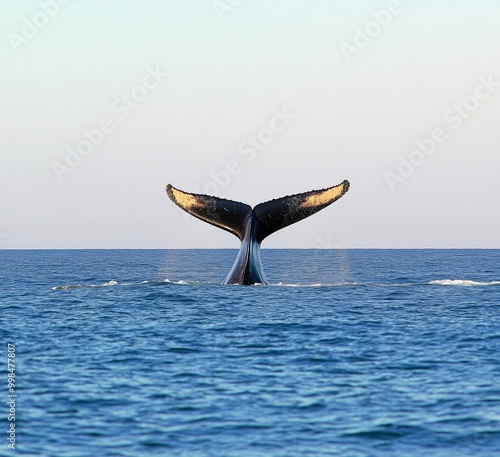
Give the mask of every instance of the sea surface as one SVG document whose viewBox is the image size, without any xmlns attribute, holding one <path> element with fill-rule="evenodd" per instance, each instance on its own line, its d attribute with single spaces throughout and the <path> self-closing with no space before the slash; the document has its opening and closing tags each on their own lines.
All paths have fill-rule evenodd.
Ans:
<svg viewBox="0 0 500 457">
<path fill-rule="evenodd" d="M 1 362 L 0 455 L 80 457 L 142 456 L 229 457 L 285 456 L 400 457 L 500 457 L 500 250 L 312 250 L 264 250 L 261 255 L 270 286 L 220 285 L 236 257 L 236 250 L 104 250 L 0 251 L 0 318 Z M 9 449 L 7 368 L 8 344 L 15 345 L 16 450 Z"/>
</svg>

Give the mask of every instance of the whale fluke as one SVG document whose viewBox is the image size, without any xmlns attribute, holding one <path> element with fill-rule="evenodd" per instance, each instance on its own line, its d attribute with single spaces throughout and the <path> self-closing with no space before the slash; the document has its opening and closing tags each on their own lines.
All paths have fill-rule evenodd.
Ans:
<svg viewBox="0 0 500 457">
<path fill-rule="evenodd" d="M 207 195 L 187 193 L 175 188 L 168 183 L 166 190 L 171 201 L 190 214 L 208 223 L 228 231 L 243 240 L 245 229 L 245 219 L 252 210 L 250 206 L 242 203 Z"/>
<path fill-rule="evenodd" d="M 348 191 L 350 184 L 346 179 L 340 184 L 329 188 L 292 195 L 262 203 L 256 206 L 253 210 L 256 217 L 259 221 L 258 232 L 258 241 L 260 242 L 273 233 L 281 229 L 308 217 L 323 209 L 333 203 L 340 198 Z"/>
<path fill-rule="evenodd" d="M 277 231 L 312 215 L 328 206 L 340 198 L 348 191 L 350 183 L 346 180 L 333 187 L 288 196 L 262 203 L 253 208 L 246 204 L 212 196 L 184 192 L 168 184 L 166 190 L 169 197 L 175 204 L 190 214 L 206 222 L 223 229 L 237 236 L 242 242 L 239 254 L 231 271 L 223 283 L 249 284 L 262 283 L 267 284 L 260 258 L 260 244 L 268 236 Z"/>
</svg>

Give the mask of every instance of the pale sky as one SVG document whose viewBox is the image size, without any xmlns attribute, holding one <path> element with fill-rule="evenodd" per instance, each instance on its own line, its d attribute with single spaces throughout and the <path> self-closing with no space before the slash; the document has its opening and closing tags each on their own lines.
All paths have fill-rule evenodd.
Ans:
<svg viewBox="0 0 500 457">
<path fill-rule="evenodd" d="M 239 247 L 236 237 L 185 214 L 167 199 L 164 187 L 169 183 L 188 192 L 206 192 L 253 205 L 275 198 L 350 181 L 351 191 L 327 209 L 266 239 L 262 247 L 407 248 L 500 248 L 500 3 L 496 0 L 420 0 L 416 1 L 342 0 L 189 0 L 107 1 L 22 0 L 1 2 L 0 29 L 0 248 L 214 248 Z"/>
</svg>

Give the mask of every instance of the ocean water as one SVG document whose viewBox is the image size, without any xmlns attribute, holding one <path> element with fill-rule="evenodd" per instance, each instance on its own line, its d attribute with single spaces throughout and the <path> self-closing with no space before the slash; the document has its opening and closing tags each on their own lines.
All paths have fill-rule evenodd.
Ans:
<svg viewBox="0 0 500 457">
<path fill-rule="evenodd" d="M 262 258 L 270 286 L 220 286 L 236 255 L 236 250 L 78 250 L 74 251 L 0 251 L 0 329 L 3 366 L 0 455 L 81 457 L 96 456 L 223 456 L 462 457 L 492 457 L 500 455 L 500 250 L 263 250 Z M 16 452 L 8 448 L 7 362 L 8 344 L 16 345 Z"/>
</svg>

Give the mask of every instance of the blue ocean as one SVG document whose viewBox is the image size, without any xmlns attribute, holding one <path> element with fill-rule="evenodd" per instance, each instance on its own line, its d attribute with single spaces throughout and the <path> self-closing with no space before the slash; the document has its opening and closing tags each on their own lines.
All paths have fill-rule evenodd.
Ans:
<svg viewBox="0 0 500 457">
<path fill-rule="evenodd" d="M 500 250 L 262 250 L 262 259 L 270 285 L 240 286 L 220 284 L 231 267 L 237 250 L 90 250 L 0 251 L 2 370 L 1 455 L 64 457 L 115 456 L 256 457 L 260 456 L 425 457 L 499 457 L 500 453 Z M 8 447 L 7 356 L 9 343 L 15 347 L 16 377 L 15 450 Z"/>
</svg>

